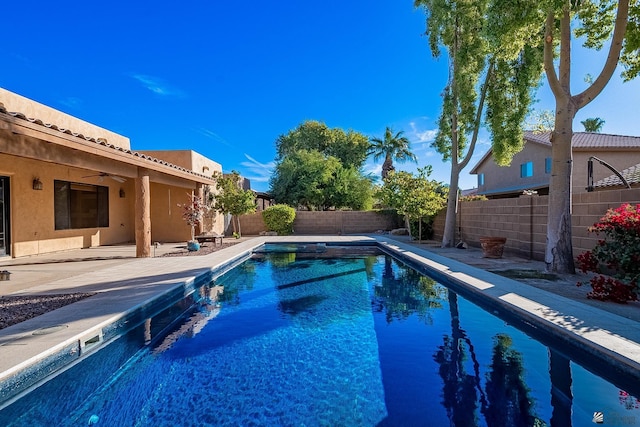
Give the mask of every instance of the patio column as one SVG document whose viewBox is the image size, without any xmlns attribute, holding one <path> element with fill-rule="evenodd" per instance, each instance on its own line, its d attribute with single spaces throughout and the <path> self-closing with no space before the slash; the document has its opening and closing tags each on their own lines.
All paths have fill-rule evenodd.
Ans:
<svg viewBox="0 0 640 427">
<path fill-rule="evenodd" d="M 148 169 L 142 168 L 138 168 L 138 176 L 135 180 L 135 229 L 136 251 L 136 257 L 151 257 L 151 229 L 150 206 L 150 182 Z"/>
<path fill-rule="evenodd" d="M 205 202 L 204 201 L 204 185 L 201 183 L 196 183 L 195 196 L 199 197 L 201 201 Z M 196 235 L 200 235 L 204 233 L 205 232 L 204 221 L 204 217 L 201 222 L 197 224 L 196 229 Z"/>
</svg>

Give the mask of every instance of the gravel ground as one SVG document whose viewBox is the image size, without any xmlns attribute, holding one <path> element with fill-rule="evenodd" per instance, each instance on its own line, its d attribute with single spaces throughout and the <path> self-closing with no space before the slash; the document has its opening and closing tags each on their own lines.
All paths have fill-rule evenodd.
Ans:
<svg viewBox="0 0 640 427">
<path fill-rule="evenodd" d="M 201 245 L 200 250 L 196 251 L 188 251 L 186 246 L 181 248 L 180 250 L 164 254 L 163 257 L 186 256 L 197 256 L 206 255 L 213 252 L 232 246 L 240 242 L 238 241 L 234 241 L 230 242 L 223 242 L 221 246 L 220 244 L 216 245 L 212 243 Z"/>
<path fill-rule="evenodd" d="M 18 296 L 4 296 L 0 297 L 0 329 L 16 324 L 64 306 L 94 295 L 94 293 L 76 293 L 72 294 L 48 295 Z"/>
</svg>

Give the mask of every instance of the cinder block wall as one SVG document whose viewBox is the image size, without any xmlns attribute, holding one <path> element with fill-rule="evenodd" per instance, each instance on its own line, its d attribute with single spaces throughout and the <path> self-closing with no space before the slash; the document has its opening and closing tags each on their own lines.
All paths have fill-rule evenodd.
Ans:
<svg viewBox="0 0 640 427">
<path fill-rule="evenodd" d="M 326 234 L 331 235 L 365 233 L 371 233 L 381 230 L 390 230 L 401 226 L 401 221 L 394 212 L 383 211 L 297 211 L 293 227 L 296 235 L 317 235 Z M 241 227 L 243 235 L 256 235 L 266 229 L 260 213 L 241 216 Z"/>
<path fill-rule="evenodd" d="M 507 237 L 505 252 L 524 257 L 543 261 L 546 244 L 546 230 L 548 206 L 548 196 L 522 196 L 518 198 L 460 202 L 457 224 L 458 232 L 456 239 L 460 238 L 470 246 L 480 247 L 479 238 L 483 236 Z M 640 187 L 635 189 L 613 190 L 577 194 L 573 196 L 572 221 L 572 235 L 574 256 L 593 248 L 599 239 L 597 235 L 588 232 L 588 228 L 598 221 L 610 208 L 615 208 L 624 203 L 640 204 Z M 435 239 L 441 240 L 444 227 L 445 210 L 437 216 L 434 223 Z"/>
<path fill-rule="evenodd" d="M 261 212 L 255 212 L 257 213 L 241 215 L 240 220 L 240 225 L 242 234 L 249 236 L 253 235 L 257 235 L 261 232 L 266 230 L 266 228 L 262 216 Z M 233 229 L 231 223 L 227 229 L 227 234 L 231 234 Z"/>
<path fill-rule="evenodd" d="M 640 188 L 634 188 L 632 189 L 602 191 L 587 193 L 582 193 L 574 196 L 573 200 L 572 223 L 572 232 L 574 251 L 574 255 L 592 249 L 603 236 L 598 237 L 595 233 L 588 233 L 587 228 L 591 226 L 599 220 L 606 212 L 609 208 L 616 208 L 625 203 L 635 205 L 640 204 Z"/>
</svg>

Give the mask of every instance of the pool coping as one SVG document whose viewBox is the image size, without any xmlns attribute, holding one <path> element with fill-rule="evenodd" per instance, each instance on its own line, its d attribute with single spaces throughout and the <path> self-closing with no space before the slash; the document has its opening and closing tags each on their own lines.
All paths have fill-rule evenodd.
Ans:
<svg viewBox="0 0 640 427">
<path fill-rule="evenodd" d="M 640 323 L 489 272 L 382 235 L 362 235 L 357 236 L 265 236 L 253 238 L 205 256 L 138 259 L 125 265 L 127 272 L 116 266 L 39 286 L 31 292 L 50 292 L 61 287 L 97 291 L 97 295 L 10 327 L 0 330 L 0 346 L 2 350 L 0 361 L 0 397 L 3 389 L 14 386 L 10 380 L 21 372 L 49 362 L 61 354 L 78 359 L 105 344 L 100 335 L 108 327 L 119 322 L 130 313 L 170 292 L 188 292 L 196 282 L 224 270 L 230 263 L 247 256 L 255 249 L 266 243 L 284 243 L 305 244 L 320 243 L 353 245 L 358 244 L 375 245 L 416 268 L 449 285 L 464 296 L 469 296 L 485 307 L 516 315 L 535 334 L 536 330 L 555 337 L 561 345 L 566 345 L 579 353 L 606 361 L 619 373 L 634 381 L 640 380 Z M 33 335 L 36 331 L 64 324 L 62 329 L 43 335 Z"/>
</svg>

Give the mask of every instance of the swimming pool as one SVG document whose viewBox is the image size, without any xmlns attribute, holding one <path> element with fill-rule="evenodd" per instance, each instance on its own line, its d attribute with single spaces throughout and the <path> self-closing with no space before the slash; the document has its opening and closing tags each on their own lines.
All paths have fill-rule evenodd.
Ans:
<svg viewBox="0 0 640 427">
<path fill-rule="evenodd" d="M 179 301 L 122 337 L 0 412 L 0 425 L 106 425 L 110 426 L 149 425 L 435 425 L 590 425 L 595 411 L 603 411 L 606 425 L 633 425 L 639 420 L 637 390 L 623 390 L 589 371 L 446 288 L 386 255 L 356 248 L 340 249 L 340 257 L 319 245 L 302 252 L 275 252 L 270 248 L 202 288 L 185 301 Z M 172 320 L 186 310 L 177 323 Z"/>
</svg>

